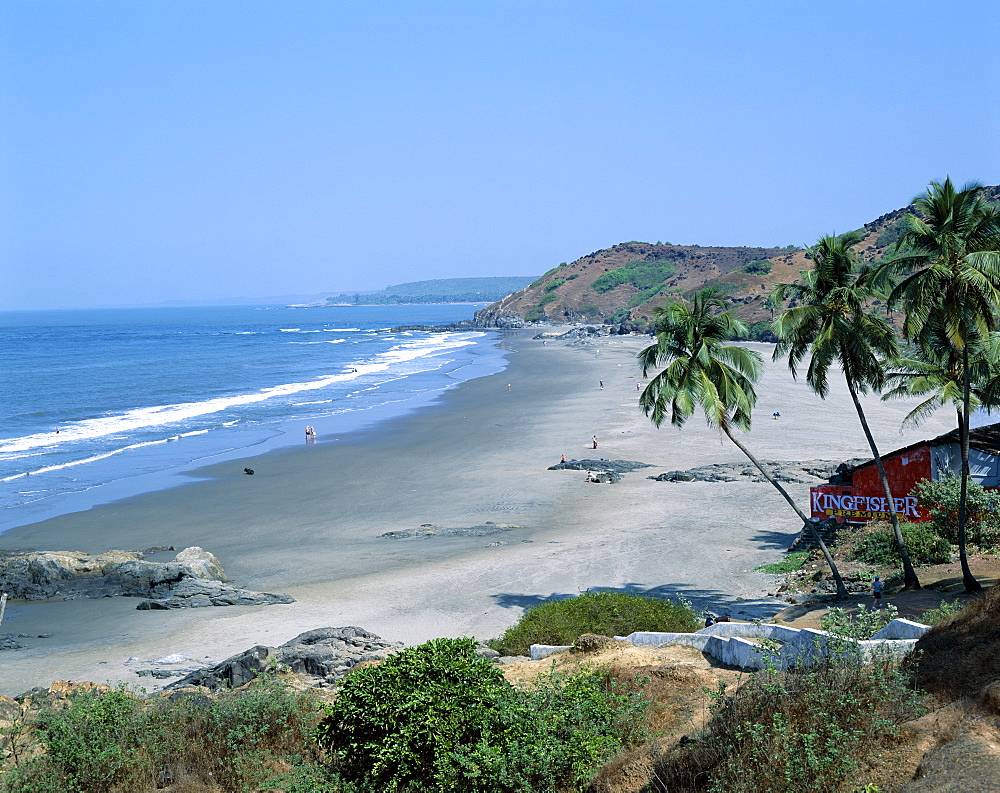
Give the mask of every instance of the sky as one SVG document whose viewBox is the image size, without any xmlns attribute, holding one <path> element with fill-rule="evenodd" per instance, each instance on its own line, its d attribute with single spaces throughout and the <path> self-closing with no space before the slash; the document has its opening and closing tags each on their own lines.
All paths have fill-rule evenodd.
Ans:
<svg viewBox="0 0 1000 793">
<path fill-rule="evenodd" d="M 642 0 L 420 0 L 3 0 L 0 20 L 0 310 L 100 307 L 376 289 L 406 280 L 537 273 L 629 239 L 707 245 L 807 245 L 823 234 L 847 231 L 903 205 L 935 179 L 1000 184 L 1000 76 L 994 57 L 1000 22 L 996 1 Z"/>
</svg>

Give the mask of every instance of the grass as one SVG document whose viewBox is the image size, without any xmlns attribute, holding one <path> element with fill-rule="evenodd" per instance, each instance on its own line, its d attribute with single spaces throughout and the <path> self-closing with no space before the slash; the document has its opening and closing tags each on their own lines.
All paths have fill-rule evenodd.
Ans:
<svg viewBox="0 0 1000 793">
<path fill-rule="evenodd" d="M 810 555 L 810 551 L 788 552 L 784 559 L 780 562 L 761 565 L 754 568 L 754 571 L 775 574 L 783 574 L 797 571 L 803 567 Z"/>
<path fill-rule="evenodd" d="M 579 636 L 589 633 L 608 636 L 623 635 L 638 631 L 693 632 L 702 626 L 698 616 L 687 602 L 676 603 L 668 600 L 604 591 L 589 591 L 578 596 L 541 604 L 529 609 L 520 620 L 500 637 L 486 643 L 504 655 L 527 655 L 531 644 L 569 645 L 574 643 Z"/>
</svg>

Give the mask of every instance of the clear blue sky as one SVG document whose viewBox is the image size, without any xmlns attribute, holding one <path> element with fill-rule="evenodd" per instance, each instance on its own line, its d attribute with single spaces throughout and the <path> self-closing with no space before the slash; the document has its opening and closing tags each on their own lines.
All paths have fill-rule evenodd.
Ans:
<svg viewBox="0 0 1000 793">
<path fill-rule="evenodd" d="M 1000 183 L 1000 80 L 994 57 L 1000 36 L 1000 6 L 995 2 L 742 0 L 738 2 L 403 0 L 4 0 L 0 8 L 0 309 L 96 306 L 377 288 L 402 281 L 439 277 L 537 274 L 559 263 L 629 239 L 710 245 L 810 244 L 823 233 L 846 231 L 906 203 L 932 179 Z"/>
</svg>

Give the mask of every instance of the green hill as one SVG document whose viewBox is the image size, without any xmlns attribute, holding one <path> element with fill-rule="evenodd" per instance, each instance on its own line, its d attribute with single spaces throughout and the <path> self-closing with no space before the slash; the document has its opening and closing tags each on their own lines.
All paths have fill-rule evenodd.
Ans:
<svg viewBox="0 0 1000 793">
<path fill-rule="evenodd" d="M 437 279 L 397 284 L 376 292 L 358 293 L 346 293 L 326 297 L 326 303 L 332 305 L 381 305 L 411 303 L 486 302 L 491 303 L 523 288 L 535 280 L 534 276 L 498 277 Z"/>
</svg>

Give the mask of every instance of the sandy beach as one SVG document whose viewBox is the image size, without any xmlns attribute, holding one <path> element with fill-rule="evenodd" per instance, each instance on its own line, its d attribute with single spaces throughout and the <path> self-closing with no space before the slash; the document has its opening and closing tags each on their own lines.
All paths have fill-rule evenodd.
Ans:
<svg viewBox="0 0 1000 793">
<path fill-rule="evenodd" d="M 743 459 L 739 451 L 696 415 L 683 430 L 653 427 L 637 408 L 637 353 L 649 338 L 609 337 L 586 345 L 534 340 L 526 333 L 508 338 L 510 367 L 498 374 L 468 381 L 417 412 L 344 436 L 320 436 L 315 444 L 210 465 L 191 473 L 189 483 L 10 530 L 0 536 L 0 547 L 88 551 L 198 545 L 216 554 L 233 582 L 254 590 L 286 593 L 297 599 L 293 605 L 139 612 L 130 598 L 9 604 L 2 631 L 53 636 L 25 641 L 29 648 L 0 653 L 0 693 L 10 695 L 60 679 L 148 683 L 122 665 L 130 657 L 151 659 L 174 653 L 218 660 L 255 644 L 277 645 L 312 627 L 358 625 L 391 640 L 415 643 L 437 636 L 495 637 L 533 603 L 595 587 L 685 596 L 701 607 L 745 618 L 767 617 L 786 605 L 765 595 L 775 577 L 753 572 L 755 566 L 777 560 L 800 529 L 796 517 L 769 484 L 663 483 L 645 478 L 662 471 Z M 825 402 L 790 377 L 784 362 L 770 363 L 771 345 L 752 344 L 766 359 L 749 447 L 764 460 L 845 459 L 868 454 L 847 390 L 836 378 Z M 871 398 L 864 402 L 880 448 L 887 450 L 952 429 L 953 415 L 944 410 L 917 430 L 899 431 L 910 405 Z M 546 471 L 564 453 L 569 459 L 599 457 L 651 463 L 614 485 L 588 484 L 582 471 Z M 491 536 L 386 539 L 382 533 L 428 525 L 461 529 L 491 521 L 521 527 Z M 789 489 L 805 509 L 808 485 L 791 485 Z"/>
</svg>

